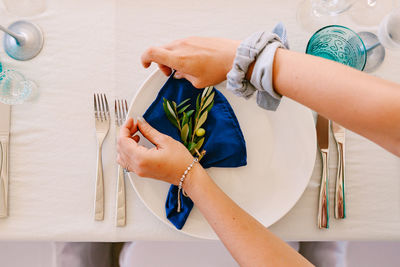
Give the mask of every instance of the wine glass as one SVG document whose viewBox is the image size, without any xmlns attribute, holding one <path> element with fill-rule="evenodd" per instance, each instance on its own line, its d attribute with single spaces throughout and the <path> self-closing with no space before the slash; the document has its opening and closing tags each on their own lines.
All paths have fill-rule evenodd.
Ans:
<svg viewBox="0 0 400 267">
<path fill-rule="evenodd" d="M 3 43 L 6 53 L 11 57 L 17 60 L 29 60 L 33 58 L 39 54 L 43 47 L 44 43 L 44 36 L 39 26 L 27 21 L 22 20 L 13 23 L 7 28 L 0 25 L 0 30 L 5 32 Z"/>
<path fill-rule="evenodd" d="M 357 69 L 359 70 L 363 70 L 366 63 L 367 56 L 366 55 L 366 49 L 364 44 L 360 37 L 353 31 L 346 27 L 338 25 L 329 25 L 318 30 L 310 39 L 307 45 L 306 53 L 332 60 Z"/>
<path fill-rule="evenodd" d="M 354 5 L 353 9 L 349 13 L 353 21 L 357 24 L 361 26 L 377 26 L 382 21 L 383 17 L 392 11 L 395 6 L 395 0 L 358 0 Z"/>
<path fill-rule="evenodd" d="M 316 29 L 320 28 L 324 25 L 336 23 L 337 16 L 350 9 L 357 0 L 304 0 L 299 6 L 297 12 L 297 19 L 300 24 L 306 29 L 311 31 L 315 31 Z"/>
<path fill-rule="evenodd" d="M 45 11 L 47 5 L 46 0 L 2 0 L 7 11 L 18 16 L 30 16 L 37 15 Z"/>
<path fill-rule="evenodd" d="M 10 105 L 19 104 L 23 103 L 31 94 L 36 88 L 35 83 L 26 79 L 20 72 L 14 70 L 8 69 L 4 69 L 0 74 L 0 102 Z"/>
<path fill-rule="evenodd" d="M 385 16 L 381 22 L 378 31 L 378 37 L 374 33 L 368 32 L 362 32 L 358 33 L 362 39 L 367 49 L 367 63 L 364 71 L 369 72 L 373 72 L 381 65 L 384 60 L 385 56 L 385 48 L 389 49 L 396 50 L 400 49 L 400 8 L 394 10 L 390 13 Z"/>
</svg>

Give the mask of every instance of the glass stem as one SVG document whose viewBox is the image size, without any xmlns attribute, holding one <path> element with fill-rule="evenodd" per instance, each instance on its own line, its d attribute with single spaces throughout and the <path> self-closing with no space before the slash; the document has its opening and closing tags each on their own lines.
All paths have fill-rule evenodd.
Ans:
<svg viewBox="0 0 400 267">
<path fill-rule="evenodd" d="M 377 0 L 367 0 L 367 2 L 368 6 L 372 7 L 376 5 Z"/>
<path fill-rule="evenodd" d="M 22 45 L 24 43 L 25 39 L 22 35 L 15 33 L 0 25 L 0 30 L 11 36 L 16 40 L 19 45 Z"/>
</svg>

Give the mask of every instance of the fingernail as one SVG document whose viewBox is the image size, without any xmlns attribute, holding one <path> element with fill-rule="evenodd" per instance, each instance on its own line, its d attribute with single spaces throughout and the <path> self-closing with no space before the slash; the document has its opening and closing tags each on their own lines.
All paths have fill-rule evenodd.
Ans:
<svg viewBox="0 0 400 267">
<path fill-rule="evenodd" d="M 183 77 L 181 73 L 179 72 L 175 72 L 174 77 L 176 79 L 182 79 Z"/>
<path fill-rule="evenodd" d="M 144 118 L 140 116 L 139 117 L 138 115 L 137 120 L 143 123 L 146 122 Z"/>
</svg>

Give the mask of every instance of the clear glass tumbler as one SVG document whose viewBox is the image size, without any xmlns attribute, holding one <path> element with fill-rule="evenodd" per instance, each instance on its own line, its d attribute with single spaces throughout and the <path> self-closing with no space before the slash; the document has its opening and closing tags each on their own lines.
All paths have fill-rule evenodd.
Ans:
<svg viewBox="0 0 400 267">
<path fill-rule="evenodd" d="M 354 5 L 349 14 L 355 23 L 361 26 L 377 26 L 382 20 L 385 16 L 393 10 L 396 5 L 396 0 L 358 0 Z"/>
<path fill-rule="evenodd" d="M 26 79 L 20 72 L 13 70 L 7 69 L 0 72 L 0 102 L 10 105 L 19 104 L 23 103 L 31 94 L 36 88 L 35 83 Z"/>
<path fill-rule="evenodd" d="M 390 49 L 400 49 L 400 8 L 398 8 L 394 10 L 384 18 L 380 24 L 379 31 L 378 29 L 378 34 L 379 40 L 384 47 Z"/>
<path fill-rule="evenodd" d="M 338 25 L 329 25 L 318 30 L 310 39 L 306 49 L 306 53 L 332 60 L 357 69 L 359 70 L 363 70 L 365 66 L 367 57 L 365 45 L 359 36 L 352 30 L 346 27 Z"/>
<path fill-rule="evenodd" d="M 367 63 L 364 71 L 368 72 L 372 72 L 379 68 L 379 67 L 383 62 L 385 58 L 386 53 L 386 49 L 393 50 L 400 50 L 400 8 L 395 9 L 384 17 L 381 22 L 378 31 L 378 36 L 371 32 L 359 32 L 358 34 L 362 39 L 367 49 Z"/>
<path fill-rule="evenodd" d="M 47 4 L 47 0 L 2 0 L 8 12 L 18 16 L 32 16 L 37 15 L 42 13 L 46 10 Z"/>
<path fill-rule="evenodd" d="M 318 29 L 326 25 L 332 24 L 336 24 L 338 19 L 338 15 L 339 15 L 349 10 L 357 0 L 305 0 L 299 4 L 297 11 L 297 20 L 303 28 L 308 31 L 313 32 Z"/>
</svg>

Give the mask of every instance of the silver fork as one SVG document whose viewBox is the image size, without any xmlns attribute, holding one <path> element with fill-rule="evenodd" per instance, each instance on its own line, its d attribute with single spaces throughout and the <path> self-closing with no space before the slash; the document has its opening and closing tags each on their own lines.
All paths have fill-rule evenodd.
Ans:
<svg viewBox="0 0 400 267">
<path fill-rule="evenodd" d="M 102 156 L 102 145 L 104 140 L 108 133 L 110 125 L 110 115 L 108 103 L 105 94 L 94 94 L 94 102 L 95 124 L 97 140 L 97 165 L 96 174 L 95 201 L 95 220 L 99 221 L 104 220 L 104 181 L 103 177 Z"/>
<path fill-rule="evenodd" d="M 116 213 L 117 226 L 125 226 L 126 222 L 126 208 L 125 185 L 125 170 L 118 164 L 118 169 L 117 192 L 117 215 Z M 117 132 L 116 136 L 119 136 L 119 130 L 122 125 L 125 121 L 128 110 L 128 105 L 126 100 L 115 100 L 115 128 Z"/>
<path fill-rule="evenodd" d="M 117 192 L 116 211 L 116 225 L 121 227 L 126 225 L 126 203 L 125 186 L 125 182 L 124 177 L 125 171 L 119 164 L 118 166 Z M 116 127 L 116 135 L 118 138 L 120 128 L 125 121 L 128 112 L 127 101 L 125 100 L 115 100 L 115 111 L 116 117 L 115 121 Z"/>
</svg>

